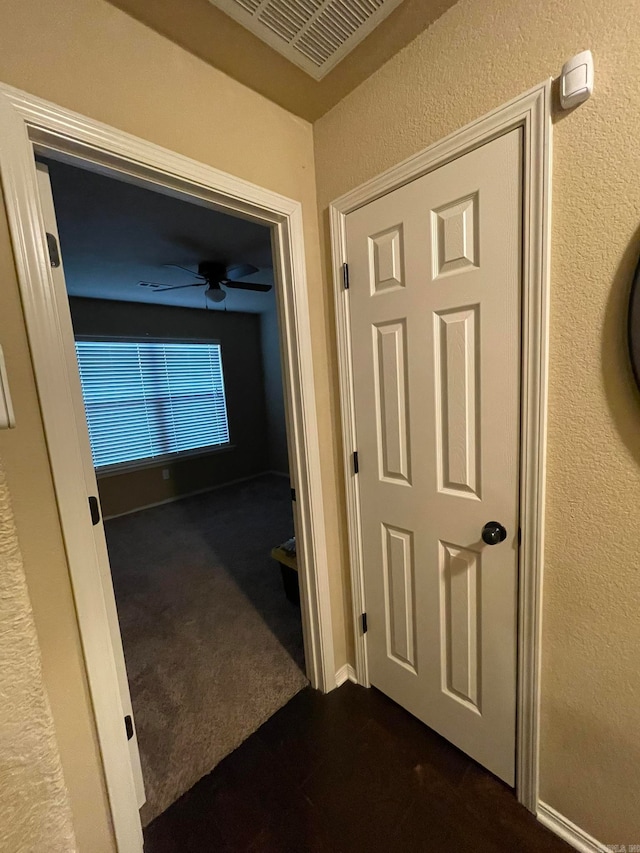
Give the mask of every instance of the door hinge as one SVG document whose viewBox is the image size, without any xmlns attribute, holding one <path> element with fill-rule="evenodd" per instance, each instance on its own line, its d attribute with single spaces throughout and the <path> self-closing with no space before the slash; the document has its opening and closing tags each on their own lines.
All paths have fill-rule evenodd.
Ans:
<svg viewBox="0 0 640 853">
<path fill-rule="evenodd" d="M 51 268 L 56 268 L 60 266 L 60 255 L 57 241 L 55 235 L 48 232 L 46 234 L 47 245 Z"/>
<path fill-rule="evenodd" d="M 354 450 L 353 455 L 353 470 L 354 474 L 358 474 L 359 472 L 359 463 L 358 452 Z"/>
<path fill-rule="evenodd" d="M 294 502 L 296 501 L 296 492 L 295 488 L 291 488 L 291 501 Z"/>
<path fill-rule="evenodd" d="M 91 515 L 93 526 L 97 525 L 100 521 L 100 511 L 98 501 L 96 497 L 90 496 L 88 499 Z"/>
<path fill-rule="evenodd" d="M 365 612 L 361 614 L 362 632 L 363 634 L 367 633 L 368 629 L 367 618 L 367 613 Z"/>
<path fill-rule="evenodd" d="M 133 727 L 133 723 L 131 715 L 126 715 L 124 719 L 126 735 L 127 735 L 127 740 L 131 740 L 133 737 L 134 731 Z"/>
<path fill-rule="evenodd" d="M 348 264 L 344 262 L 343 267 L 343 283 L 344 289 L 349 289 L 349 271 Z"/>
</svg>

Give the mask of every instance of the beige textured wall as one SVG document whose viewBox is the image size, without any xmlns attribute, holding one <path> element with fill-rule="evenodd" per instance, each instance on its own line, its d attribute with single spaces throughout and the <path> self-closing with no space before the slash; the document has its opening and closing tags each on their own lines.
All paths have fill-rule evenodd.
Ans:
<svg viewBox="0 0 640 853">
<path fill-rule="evenodd" d="M 51 853 L 71 853 L 77 849 L 73 831 L 70 806 L 64 782 L 51 714 L 44 687 L 39 649 L 4 472 L 0 468 L 0 849 L 6 853 L 47 850 Z"/>
<path fill-rule="evenodd" d="M 441 15 L 456 0 L 405 0 L 351 52 L 320 81 L 316 81 L 276 51 L 206 0 L 113 0 L 109 1 L 158 32 L 166 35 L 197 56 L 283 107 L 311 121 L 319 117 Z"/>
<path fill-rule="evenodd" d="M 632 386 L 625 356 L 625 302 L 640 243 L 640 52 L 640 3 L 627 0 L 463 0 L 314 126 L 320 211 L 326 224 L 326 204 L 339 195 L 560 70 L 563 61 L 587 46 L 595 52 L 596 92 L 592 100 L 574 112 L 557 117 L 554 130 L 554 161 L 550 396 L 545 590 L 544 605 L 541 798 L 605 843 L 640 844 L 640 679 L 637 674 L 640 658 L 640 524 L 636 515 L 640 499 L 640 399 Z"/>
<path fill-rule="evenodd" d="M 315 185 L 311 126 L 240 85 L 101 0 L 3 0 L 0 33 L 0 80 L 301 201 L 303 205 L 311 309 L 321 435 L 324 447 L 331 447 L 325 319 L 319 263 Z M 86 853 L 103 853 L 113 848 L 69 582 L 5 220 L 0 217 L 0 342 L 4 346 L 16 410 L 17 429 L 0 433 L 0 457 L 5 465 L 42 654 L 42 662 L 80 849 Z M 329 538 L 329 567 L 340 566 L 332 455 L 325 452 L 325 505 Z M 336 627 L 338 666 L 344 661 L 344 644 L 339 623 Z M 340 583 L 333 583 L 332 596 L 338 613 L 343 606 Z"/>
</svg>

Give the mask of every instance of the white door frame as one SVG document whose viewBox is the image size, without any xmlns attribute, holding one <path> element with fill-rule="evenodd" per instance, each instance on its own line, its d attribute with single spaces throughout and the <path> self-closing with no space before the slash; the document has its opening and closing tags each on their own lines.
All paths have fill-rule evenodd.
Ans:
<svg viewBox="0 0 640 853">
<path fill-rule="evenodd" d="M 160 186 L 166 191 L 201 199 L 222 211 L 241 216 L 271 227 L 288 427 L 290 432 L 291 479 L 296 488 L 298 557 L 307 674 L 313 686 L 327 692 L 336 686 L 315 390 L 312 358 L 301 202 L 290 199 L 0 83 L 0 170 L 23 307 L 73 590 L 117 846 L 120 853 L 141 853 L 142 835 L 127 746 L 106 603 L 113 590 L 101 577 L 95 550 L 76 421 L 57 310 L 36 179 L 34 151 L 69 159 L 90 161 L 98 171 L 124 173 L 135 180 Z"/>
<path fill-rule="evenodd" d="M 520 802 L 535 814 L 538 800 L 539 698 L 547 399 L 549 261 L 551 195 L 551 81 L 545 82 L 337 199 L 330 207 L 333 272 L 342 419 L 343 455 L 346 488 L 356 660 L 356 676 L 359 683 L 369 687 L 366 636 L 362 631 L 361 614 L 366 612 L 362 558 L 358 479 L 353 473 L 352 454 L 357 451 L 348 292 L 344 285 L 344 265 L 347 261 L 346 244 L 346 218 L 349 213 L 520 126 L 523 130 L 522 355 L 520 501 L 521 539 L 519 565 L 516 794 Z"/>
</svg>

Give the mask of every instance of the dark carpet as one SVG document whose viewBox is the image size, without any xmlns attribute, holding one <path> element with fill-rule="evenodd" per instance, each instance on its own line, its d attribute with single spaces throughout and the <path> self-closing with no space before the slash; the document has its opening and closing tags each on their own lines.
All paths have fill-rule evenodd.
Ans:
<svg viewBox="0 0 640 853">
<path fill-rule="evenodd" d="M 147 796 L 141 815 L 145 826 L 213 768 L 308 683 L 305 675 L 300 612 L 284 595 L 278 565 L 269 556 L 271 548 L 293 535 L 289 482 L 282 477 L 267 476 L 105 522 L 105 526 Z"/>
</svg>

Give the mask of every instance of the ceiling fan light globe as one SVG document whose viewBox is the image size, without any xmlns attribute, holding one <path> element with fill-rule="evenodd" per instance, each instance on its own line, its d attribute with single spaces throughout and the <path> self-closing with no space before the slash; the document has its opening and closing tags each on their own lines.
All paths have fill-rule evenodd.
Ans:
<svg viewBox="0 0 640 853">
<path fill-rule="evenodd" d="M 209 287 L 205 292 L 206 299 L 214 303 L 219 303 L 225 300 L 226 296 L 226 292 L 220 288 L 213 288 Z"/>
</svg>

